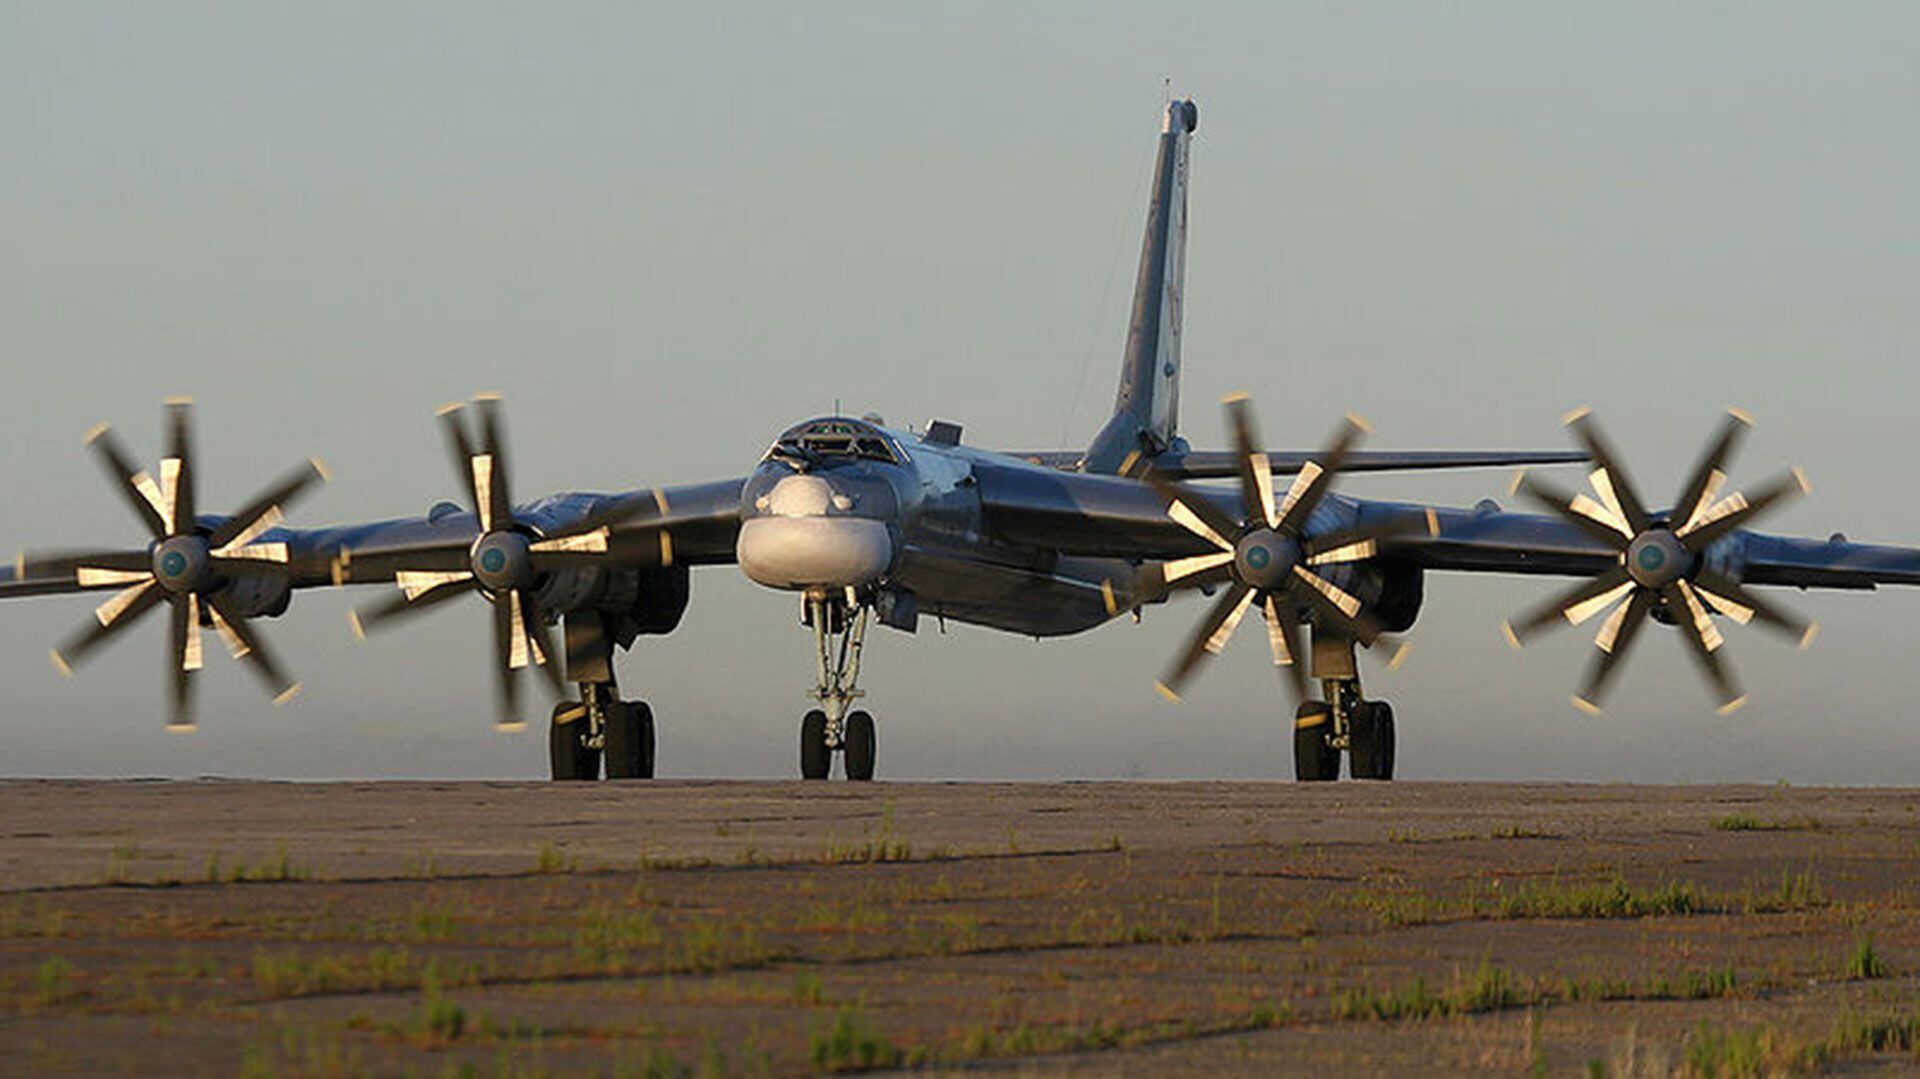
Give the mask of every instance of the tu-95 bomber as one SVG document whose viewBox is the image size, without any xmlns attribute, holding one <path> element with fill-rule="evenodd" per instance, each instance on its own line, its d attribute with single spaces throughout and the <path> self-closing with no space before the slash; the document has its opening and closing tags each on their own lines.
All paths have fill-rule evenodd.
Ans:
<svg viewBox="0 0 1920 1079">
<path fill-rule="evenodd" d="M 652 777 L 655 715 L 618 687 L 614 655 L 679 625 L 700 574 L 731 565 L 760 585 L 796 595 L 815 658 L 815 685 L 798 726 L 800 775 L 868 780 L 876 774 L 877 728 L 859 685 L 866 635 L 874 624 L 909 633 L 929 617 L 1039 638 L 1079 633 L 1196 591 L 1212 598 L 1156 686 L 1173 701 L 1252 614 L 1294 707 L 1293 752 L 1297 779 L 1374 778 L 1394 776 L 1394 710 L 1363 693 L 1359 655 L 1394 662 L 1422 607 L 1425 574 L 1445 571 L 1572 578 L 1571 586 L 1505 625 L 1515 646 L 1554 627 L 1598 621 L 1592 665 L 1573 700 L 1594 711 L 1649 621 L 1673 628 L 1704 673 L 1723 712 L 1746 700 L 1724 656 L 1722 626 L 1754 623 L 1805 644 L 1814 626 L 1763 593 L 1773 587 L 1861 589 L 1920 582 L 1920 549 L 1760 534 L 1750 526 L 1807 485 L 1795 470 L 1742 492 L 1732 489 L 1728 464 L 1750 421 L 1731 410 L 1672 504 L 1648 503 L 1590 412 L 1567 417 L 1573 449 L 1396 452 L 1359 449 L 1367 425 L 1351 415 L 1319 450 L 1270 449 L 1243 394 L 1225 399 L 1231 447 L 1196 451 L 1178 431 L 1190 151 L 1199 114 L 1182 99 L 1165 110 L 1115 409 L 1091 442 L 1079 450 L 1005 451 L 968 446 L 958 425 L 938 421 L 917 432 L 843 414 L 805 420 L 776 435 L 744 476 L 605 494 L 563 493 L 517 502 L 498 398 L 445 407 L 440 418 L 464 498 L 420 517 L 311 529 L 288 525 L 287 508 L 327 478 L 318 462 L 303 465 L 227 515 L 199 504 L 189 403 L 170 401 L 158 477 L 140 469 L 110 428 L 97 427 L 86 440 L 148 536 L 130 545 L 25 554 L 0 575 L 0 598 L 79 592 L 107 593 L 84 627 L 53 650 L 55 665 L 69 672 L 155 610 L 167 612 L 168 723 L 190 728 L 194 682 L 210 632 L 282 701 L 298 688 L 258 627 L 307 589 L 381 585 L 390 594 L 355 610 L 353 629 L 371 635 L 443 606 L 488 612 L 501 723 L 524 723 L 521 683 L 529 671 L 560 699 L 548 719 L 553 779 Z M 1590 494 L 1521 472 L 1512 489 L 1543 513 L 1355 499 L 1333 489 L 1344 473 L 1531 466 L 1584 467 Z"/>
</svg>

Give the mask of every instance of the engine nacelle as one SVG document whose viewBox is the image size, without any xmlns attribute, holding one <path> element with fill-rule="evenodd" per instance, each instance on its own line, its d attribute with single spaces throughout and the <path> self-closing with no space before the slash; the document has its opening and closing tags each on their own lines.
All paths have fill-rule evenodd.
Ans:
<svg viewBox="0 0 1920 1079">
<path fill-rule="evenodd" d="M 595 610 L 606 613 L 612 638 L 622 647 L 630 647 L 639 635 L 667 635 L 679 626 L 690 600 L 690 570 L 686 565 L 641 569 L 578 568 L 549 573 L 537 593 L 542 610 L 561 613 Z"/>
<path fill-rule="evenodd" d="M 1372 613 L 1386 631 L 1398 633 L 1410 629 L 1416 621 L 1424 602 L 1424 571 L 1420 566 L 1404 563 L 1384 563 L 1376 568 L 1380 583 L 1378 595 L 1369 605 Z"/>
<path fill-rule="evenodd" d="M 1420 567 L 1402 562 L 1358 562 L 1333 566 L 1319 567 L 1316 572 L 1361 600 L 1363 611 L 1378 623 L 1383 631 L 1397 633 L 1410 629 L 1416 620 L 1424 602 L 1424 573 Z"/>
<path fill-rule="evenodd" d="M 614 638 L 624 647 L 629 647 L 639 635 L 663 635 L 671 632 L 679 625 L 690 602 L 690 568 L 683 565 L 639 570 L 629 575 L 633 578 L 633 596 L 617 613 L 613 626 Z"/>
<path fill-rule="evenodd" d="M 270 575 L 251 574 L 229 579 L 224 588 L 225 597 L 235 615 L 242 618 L 277 617 L 285 613 L 290 605 L 292 587 L 288 576 L 277 574 Z"/>
</svg>

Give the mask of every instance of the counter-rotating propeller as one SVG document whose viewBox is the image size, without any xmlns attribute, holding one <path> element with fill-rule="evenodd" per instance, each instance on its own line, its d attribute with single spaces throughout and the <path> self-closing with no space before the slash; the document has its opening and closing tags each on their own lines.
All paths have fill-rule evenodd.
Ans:
<svg viewBox="0 0 1920 1079">
<path fill-rule="evenodd" d="M 540 607 L 539 590 L 547 573 L 570 566 L 591 565 L 609 558 L 613 539 L 610 525 L 655 506 L 665 516 L 665 498 L 655 491 L 650 500 L 632 499 L 583 518 L 566 529 L 543 534 L 514 514 L 499 397 L 488 394 L 473 399 L 474 430 L 467 421 L 468 406 L 457 401 L 439 409 L 457 472 L 461 475 L 478 523 L 478 537 L 363 555 L 343 550 L 335 569 L 337 579 L 392 579 L 401 593 L 353 612 L 351 616 L 356 635 L 366 635 L 470 593 L 478 593 L 492 604 L 497 695 L 502 729 L 520 728 L 518 673 L 532 667 L 557 691 L 563 683 L 562 658 L 555 650 L 547 612 Z M 661 529 L 656 543 L 621 555 L 622 565 L 664 565 L 672 563 L 671 538 Z"/>
<path fill-rule="evenodd" d="M 275 483 L 221 523 L 205 528 L 196 519 L 196 475 L 192 451 L 192 405 L 185 397 L 167 401 L 167 456 L 160 461 L 158 480 L 136 466 L 107 423 L 96 426 L 85 437 L 114 485 L 150 532 L 153 541 L 144 548 L 20 555 L 16 569 L 19 577 L 72 575 L 80 589 L 121 588 L 95 611 L 95 620 L 51 652 L 51 659 L 67 675 L 102 645 L 163 604 L 170 606 L 169 685 L 169 730 L 193 729 L 193 675 L 202 667 L 202 626 L 216 630 L 234 658 L 252 668 L 279 704 L 291 699 L 301 687 L 284 672 L 228 586 L 238 578 L 285 574 L 289 557 L 285 543 L 258 541 L 283 519 L 285 507 L 328 477 L 323 464 L 313 459 Z"/>
<path fill-rule="evenodd" d="M 1197 625 L 1189 643 L 1155 688 L 1173 701 L 1207 658 L 1222 651 L 1248 610 L 1257 604 L 1266 620 L 1273 663 L 1285 674 L 1297 699 L 1308 698 L 1308 675 L 1299 632 L 1306 620 L 1367 645 L 1385 644 L 1397 666 L 1405 646 L 1385 634 L 1378 621 L 1362 609 L 1363 601 L 1319 570 L 1374 558 L 1383 542 L 1394 536 L 1435 529 L 1432 515 L 1396 518 L 1386 523 L 1309 534 L 1309 524 L 1326 497 L 1349 451 L 1369 427 L 1352 413 L 1324 450 L 1302 468 L 1279 499 L 1247 395 L 1234 393 L 1223 400 L 1235 441 L 1243 517 L 1236 519 L 1199 492 L 1151 472 L 1146 478 L 1169 501 L 1168 516 L 1217 550 L 1144 567 L 1135 592 L 1146 595 L 1178 587 L 1228 586 Z"/>
<path fill-rule="evenodd" d="M 1807 481 L 1798 468 L 1765 484 L 1752 495 L 1724 494 L 1727 462 L 1753 421 L 1744 411 L 1730 410 L 1717 438 L 1708 446 L 1672 511 L 1650 513 L 1588 409 L 1568 415 L 1565 423 L 1596 465 L 1589 478 L 1598 497 L 1564 492 L 1521 472 L 1514 489 L 1618 553 L 1619 564 L 1503 626 L 1514 647 L 1559 624 L 1579 625 L 1611 607 L 1594 640 L 1599 650 L 1583 688 L 1572 700 L 1583 710 L 1598 714 L 1601 695 L 1650 614 L 1679 626 L 1701 668 L 1719 695 L 1721 714 L 1730 713 L 1748 700 L 1720 655 L 1724 640 L 1709 615 L 1716 611 L 1741 624 L 1755 621 L 1808 645 L 1818 626 L 1746 589 L 1736 578 L 1710 564 L 1705 556 L 1712 545 L 1789 498 L 1808 491 Z"/>
</svg>

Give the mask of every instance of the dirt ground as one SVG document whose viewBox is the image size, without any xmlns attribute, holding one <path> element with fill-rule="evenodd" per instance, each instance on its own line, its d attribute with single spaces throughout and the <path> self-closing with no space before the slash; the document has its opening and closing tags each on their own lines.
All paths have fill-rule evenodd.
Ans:
<svg viewBox="0 0 1920 1079">
<path fill-rule="evenodd" d="M 778 1074 L 904 1068 L 1046 1074 L 1664 1074 L 1914 1073 L 1920 1062 L 1920 790 L 1392 783 L 640 784 L 122 782 L 0 782 L 0 1064 L 5 1074 Z"/>
</svg>

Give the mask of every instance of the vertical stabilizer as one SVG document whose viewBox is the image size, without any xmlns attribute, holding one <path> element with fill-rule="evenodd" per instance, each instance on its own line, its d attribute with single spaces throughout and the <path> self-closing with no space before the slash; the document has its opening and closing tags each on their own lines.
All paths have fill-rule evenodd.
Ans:
<svg viewBox="0 0 1920 1079">
<path fill-rule="evenodd" d="M 1115 412 L 1087 450 L 1082 463 L 1083 471 L 1116 474 L 1138 474 L 1147 463 L 1170 450 L 1179 450 L 1177 427 L 1181 324 L 1186 239 L 1190 141 L 1197 126 L 1197 108 L 1191 100 L 1175 100 L 1168 105 L 1162 130 Z"/>
</svg>

